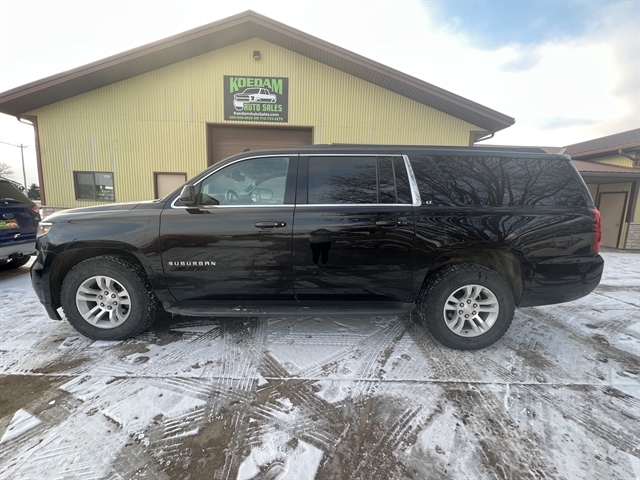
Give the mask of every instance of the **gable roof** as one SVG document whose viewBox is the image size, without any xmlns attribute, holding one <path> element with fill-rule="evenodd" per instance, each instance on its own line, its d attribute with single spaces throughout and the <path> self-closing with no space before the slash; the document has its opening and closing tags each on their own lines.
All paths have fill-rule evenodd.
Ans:
<svg viewBox="0 0 640 480">
<path fill-rule="evenodd" d="M 67 71 L 0 93 L 0 112 L 17 116 L 32 110 L 218 49 L 253 38 L 257 37 L 337 69 L 480 127 L 490 132 L 495 132 L 508 127 L 516 122 L 513 118 L 354 53 L 249 10 L 245 12 Z"/>
<path fill-rule="evenodd" d="M 594 139 L 566 146 L 562 153 L 571 155 L 573 157 L 585 157 L 614 152 L 621 150 L 640 147 L 640 128 Z"/>
</svg>

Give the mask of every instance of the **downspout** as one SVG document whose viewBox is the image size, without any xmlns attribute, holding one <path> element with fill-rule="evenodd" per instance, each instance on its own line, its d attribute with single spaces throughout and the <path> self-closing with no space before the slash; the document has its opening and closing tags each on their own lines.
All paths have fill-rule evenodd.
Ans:
<svg viewBox="0 0 640 480">
<path fill-rule="evenodd" d="M 481 141 L 488 140 L 494 137 L 495 133 L 496 132 L 491 132 L 490 135 L 476 139 L 474 143 L 477 143 Z"/>
<path fill-rule="evenodd" d="M 33 115 L 26 115 L 22 117 L 18 114 L 16 117 L 19 122 L 33 127 L 35 140 L 36 154 L 38 177 L 39 185 L 40 189 L 41 203 L 42 206 L 47 206 L 46 201 L 45 188 L 43 178 L 41 154 L 39 132 L 37 121 L 37 116 Z"/>
</svg>

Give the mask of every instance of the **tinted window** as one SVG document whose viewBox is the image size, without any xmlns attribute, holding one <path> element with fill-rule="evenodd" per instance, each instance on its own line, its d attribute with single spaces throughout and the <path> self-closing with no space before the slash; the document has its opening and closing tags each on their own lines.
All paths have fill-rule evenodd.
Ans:
<svg viewBox="0 0 640 480">
<path fill-rule="evenodd" d="M 378 165 L 379 195 L 378 203 L 388 203 L 393 204 L 397 203 L 396 195 L 395 180 L 392 159 L 389 157 L 378 157 L 377 161 Z"/>
<path fill-rule="evenodd" d="M 22 202 L 27 203 L 31 203 L 31 200 L 30 200 L 11 183 L 7 181 L 0 181 L 0 200 L 5 199 L 11 199 Z"/>
<path fill-rule="evenodd" d="M 375 157 L 310 157 L 308 171 L 308 204 L 344 204 L 377 203 L 377 177 Z"/>
<path fill-rule="evenodd" d="M 223 168 L 204 180 L 202 185 L 200 203 L 204 205 L 269 205 L 284 204 L 286 182 L 289 158 L 283 157 L 272 158 L 261 158 L 241 161 Z"/>
<path fill-rule="evenodd" d="M 412 204 L 412 199 L 411 190 L 409 182 L 405 163 L 403 158 L 399 157 L 394 157 L 393 161 L 395 178 L 396 182 L 397 198 L 398 203 L 405 204 Z"/>
<path fill-rule="evenodd" d="M 309 157 L 309 183 L 308 204 L 395 204 L 399 203 L 410 204 L 411 198 L 410 189 L 404 159 L 400 157 L 370 157 L 347 156 L 343 157 Z"/>
<path fill-rule="evenodd" d="M 541 206 L 562 205 L 585 205 L 580 186 L 573 176 L 566 161 L 551 159 L 539 159 L 445 156 L 416 156 L 411 158 L 413 168 L 423 201 L 431 201 L 433 205 L 449 206 L 488 205 L 498 206 L 511 205 L 537 205 Z"/>
</svg>

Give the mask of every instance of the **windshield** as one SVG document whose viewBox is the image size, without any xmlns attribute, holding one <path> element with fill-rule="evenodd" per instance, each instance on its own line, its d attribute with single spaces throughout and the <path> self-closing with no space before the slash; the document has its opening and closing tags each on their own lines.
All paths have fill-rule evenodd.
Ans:
<svg viewBox="0 0 640 480">
<path fill-rule="evenodd" d="M 258 88 L 250 88 L 248 89 L 244 89 L 246 90 L 242 93 L 253 93 L 257 94 L 260 93 L 260 89 Z"/>
</svg>

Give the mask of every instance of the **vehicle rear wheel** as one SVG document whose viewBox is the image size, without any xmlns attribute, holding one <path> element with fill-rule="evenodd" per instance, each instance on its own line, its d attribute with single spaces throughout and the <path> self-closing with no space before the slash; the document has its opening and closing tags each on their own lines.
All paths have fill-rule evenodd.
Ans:
<svg viewBox="0 0 640 480">
<path fill-rule="evenodd" d="M 468 350 L 484 348 L 496 342 L 507 330 L 512 322 L 515 306 L 511 289 L 499 275 L 490 269 L 474 264 L 455 264 L 443 268 L 428 279 L 418 299 L 417 307 L 423 323 L 437 341 L 450 348 Z"/>
<path fill-rule="evenodd" d="M 18 268 L 27 264 L 30 260 L 30 256 L 26 255 L 17 259 L 6 261 L 0 264 L 0 271 L 5 271 Z"/>
<path fill-rule="evenodd" d="M 149 327 L 155 319 L 158 309 L 158 302 L 143 269 L 138 265 L 122 257 L 116 256 L 101 256 L 83 261 L 70 270 L 62 282 L 61 301 L 63 309 L 68 320 L 74 328 L 87 337 L 98 340 L 121 340 L 137 335 Z"/>
</svg>

